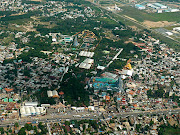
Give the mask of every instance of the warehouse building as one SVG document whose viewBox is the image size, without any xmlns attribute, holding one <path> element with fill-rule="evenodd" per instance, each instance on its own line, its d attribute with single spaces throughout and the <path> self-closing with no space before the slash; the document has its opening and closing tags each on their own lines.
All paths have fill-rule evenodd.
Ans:
<svg viewBox="0 0 180 135">
<path fill-rule="evenodd" d="M 135 7 L 136 8 L 140 10 L 142 10 L 146 8 L 146 7 L 142 5 L 136 4 Z"/>
<path fill-rule="evenodd" d="M 180 32 L 180 27 L 176 27 L 172 29 L 175 31 Z"/>
<path fill-rule="evenodd" d="M 38 104 L 38 102 L 25 102 L 24 105 L 27 106 L 37 106 Z"/>
<path fill-rule="evenodd" d="M 79 54 L 79 56 L 92 57 L 94 56 L 94 52 L 81 51 Z"/>
<path fill-rule="evenodd" d="M 93 63 L 94 63 L 94 59 L 90 59 L 88 58 L 84 60 L 79 66 L 79 68 L 88 69 L 90 69 Z"/>
<path fill-rule="evenodd" d="M 148 3 L 147 6 L 152 8 L 155 9 L 160 9 L 160 7 L 158 7 L 152 4 Z"/>
<path fill-rule="evenodd" d="M 168 7 L 159 3 L 154 3 L 154 5 L 162 9 L 164 9 L 168 8 Z"/>
<path fill-rule="evenodd" d="M 55 90 L 51 91 L 47 91 L 48 98 L 49 97 L 59 97 L 58 92 Z"/>
<path fill-rule="evenodd" d="M 22 117 L 33 116 L 37 115 L 41 115 L 46 114 L 46 109 L 44 107 L 40 107 L 28 106 L 21 106 L 20 111 L 21 118 Z"/>
</svg>

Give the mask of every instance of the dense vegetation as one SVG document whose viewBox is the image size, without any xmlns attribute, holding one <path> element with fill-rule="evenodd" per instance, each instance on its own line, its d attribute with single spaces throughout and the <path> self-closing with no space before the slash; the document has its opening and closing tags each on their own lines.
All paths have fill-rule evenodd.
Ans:
<svg viewBox="0 0 180 135">
<path fill-rule="evenodd" d="M 0 11 L 0 16 L 5 16 L 3 15 L 8 16 L 12 14 L 17 13 L 14 11 Z"/>
<path fill-rule="evenodd" d="M 59 33 L 59 32 L 63 34 L 67 34 L 71 35 L 84 30 L 87 29 L 92 31 L 96 31 L 94 29 L 94 27 L 98 27 L 101 25 L 93 20 L 89 20 L 88 22 L 83 22 L 83 18 L 81 17 L 74 19 L 66 19 L 64 20 L 60 19 L 56 20 L 56 24 L 58 25 L 52 28 L 46 28 L 42 25 L 38 25 L 37 27 L 37 31 L 38 31 L 44 35 L 51 32 L 54 33 Z M 48 22 L 52 20 L 55 21 L 55 18 L 44 18 L 43 20 Z"/>
<path fill-rule="evenodd" d="M 40 14 L 42 12 L 40 11 L 35 11 L 33 12 L 31 11 L 25 14 L 20 15 L 10 16 L 10 12 L 9 15 L 7 12 L 6 16 L 1 18 L 1 21 L 8 22 L 6 21 L 11 21 L 15 20 L 24 19 L 30 18 L 31 16 Z"/>
<path fill-rule="evenodd" d="M 47 55 L 46 55 L 39 51 L 37 50 L 31 49 L 27 52 L 23 52 L 21 55 L 20 54 L 18 58 L 23 60 L 25 62 L 32 62 L 32 59 L 30 59 L 34 57 L 43 58 L 47 58 Z"/>
<path fill-rule="evenodd" d="M 115 41 L 113 41 L 109 39 L 103 38 L 100 43 L 96 50 L 95 49 L 95 54 L 94 59 L 95 57 L 95 63 L 102 65 L 101 63 L 103 63 L 107 64 L 112 58 L 108 60 L 106 54 L 103 54 L 103 51 L 106 50 L 110 52 L 107 56 L 114 57 L 119 50 L 115 51 L 112 50 L 116 49 L 114 50 L 121 48 L 123 48 L 123 50 L 119 56 L 117 57 L 119 58 L 123 58 L 128 59 L 133 58 L 135 54 L 139 55 L 139 56 L 141 55 L 139 51 L 139 48 L 135 46 L 131 43 L 125 44 L 123 40 Z M 126 62 L 120 60 L 116 60 L 110 65 L 109 69 L 110 71 L 114 69 L 120 69 L 124 67 L 126 63 Z M 115 48 L 111 50 L 110 48 Z M 133 51 L 133 53 L 130 52 Z"/>
<path fill-rule="evenodd" d="M 85 85 L 84 81 L 86 76 L 84 72 L 75 71 L 77 69 L 69 69 L 74 71 L 73 72 L 70 72 L 64 75 L 62 82 L 60 83 L 60 81 L 58 82 L 58 86 L 52 86 L 51 88 L 47 88 L 47 87 L 39 89 L 33 96 L 35 96 L 41 104 L 54 104 L 59 101 L 62 102 L 64 98 L 66 102 L 67 100 L 66 104 L 70 104 L 74 106 L 88 106 L 89 104 L 89 96 L 88 98 L 89 93 L 85 88 L 84 90 Z M 57 89 L 57 88 L 60 84 L 60 87 L 58 90 L 58 92 L 63 91 L 64 93 L 64 95 L 63 95 L 58 98 L 48 97 L 47 92 L 48 90 L 52 90 Z"/>
<path fill-rule="evenodd" d="M 158 135 L 179 135 L 180 133 L 180 128 L 179 128 L 176 126 L 170 126 L 169 124 L 167 125 L 163 124 L 165 125 L 161 125 L 158 132 Z"/>
<path fill-rule="evenodd" d="M 65 75 L 61 84 L 61 86 L 59 90 L 59 91 L 63 91 L 65 95 L 64 96 L 66 97 L 64 97 L 66 101 L 72 105 L 82 106 L 85 105 L 87 106 L 89 103 L 89 99 L 88 95 L 89 91 L 88 93 L 84 88 L 85 86 L 84 81 L 85 77 L 82 72 L 81 76 L 78 76 L 78 77 L 73 73 L 69 73 Z"/>
<path fill-rule="evenodd" d="M 42 2 L 38 1 L 34 1 L 26 0 L 22 0 L 22 4 L 40 4 Z"/>
<path fill-rule="evenodd" d="M 18 135 L 25 135 L 26 133 L 26 129 L 28 131 L 33 130 L 36 132 L 34 134 L 42 135 L 47 134 L 48 131 L 46 126 L 42 124 L 42 123 L 41 121 L 38 125 L 38 128 L 36 127 L 37 126 L 32 126 L 32 124 L 27 124 L 27 123 L 23 126 L 25 127 L 23 127 L 19 130 Z M 41 131 L 40 133 L 38 129 L 39 128 Z"/>
<path fill-rule="evenodd" d="M 124 37 L 135 36 L 135 32 L 134 32 L 129 29 L 125 30 L 114 30 L 111 32 L 115 35 L 118 35 L 120 37 Z"/>
</svg>

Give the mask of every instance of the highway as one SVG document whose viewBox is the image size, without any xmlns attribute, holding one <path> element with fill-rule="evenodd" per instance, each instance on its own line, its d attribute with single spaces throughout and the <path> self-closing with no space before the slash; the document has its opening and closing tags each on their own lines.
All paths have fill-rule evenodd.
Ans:
<svg viewBox="0 0 180 135">
<path fill-rule="evenodd" d="M 146 111 L 132 112 L 125 112 L 117 114 L 116 113 L 116 117 L 123 117 L 132 116 L 145 115 L 149 114 L 149 115 L 153 114 L 157 114 L 161 115 L 166 114 L 176 114 L 180 112 L 180 108 L 176 109 L 172 109 L 158 110 Z"/>
<path fill-rule="evenodd" d="M 133 112 L 129 112 L 111 113 L 104 113 L 102 116 L 102 113 L 97 112 L 93 113 L 87 112 L 78 113 L 74 112 L 66 114 L 67 115 L 63 114 L 48 115 L 37 117 L 25 118 L 21 118 L 21 120 L 12 120 L 4 121 L 0 123 L 0 127 L 7 127 L 9 124 L 9 126 L 13 126 L 16 121 L 17 123 L 18 121 L 19 125 L 23 125 L 28 122 L 32 122 L 35 121 L 47 123 L 54 122 L 58 122 L 68 120 L 76 120 L 91 119 L 96 120 L 101 119 L 108 120 L 109 118 L 109 116 L 120 117 L 125 117 L 130 116 L 135 117 L 141 115 L 150 115 L 148 116 L 155 114 L 159 115 L 170 114 L 176 114 L 180 113 L 180 108 L 176 108 L 178 109 L 174 109 L 158 110 L 145 111 Z M 81 115 L 79 116 L 81 117 L 76 117 L 72 116 L 75 114 Z"/>
</svg>

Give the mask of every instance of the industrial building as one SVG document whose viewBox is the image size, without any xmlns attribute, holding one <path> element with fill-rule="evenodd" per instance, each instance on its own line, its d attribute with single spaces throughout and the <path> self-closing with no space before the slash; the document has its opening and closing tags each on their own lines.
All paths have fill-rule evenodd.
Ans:
<svg viewBox="0 0 180 135">
<path fill-rule="evenodd" d="M 55 90 L 51 91 L 47 91 L 48 98 L 49 97 L 59 97 L 58 92 Z"/>
<path fill-rule="evenodd" d="M 136 8 L 140 10 L 142 10 L 146 8 L 146 7 L 142 5 L 136 4 L 135 7 Z"/>
<path fill-rule="evenodd" d="M 22 106 L 21 105 L 20 112 L 21 117 L 25 117 L 30 116 L 46 114 L 46 109 L 44 107 L 40 107 L 28 106 Z"/>
<path fill-rule="evenodd" d="M 92 57 L 94 56 L 94 52 L 81 51 L 79 54 L 79 56 Z"/>
<path fill-rule="evenodd" d="M 155 9 L 160 9 L 160 7 L 158 7 L 152 4 L 148 3 L 147 6 L 152 8 Z"/>
<path fill-rule="evenodd" d="M 88 58 L 84 60 L 79 66 L 79 68 L 88 69 L 90 69 L 93 63 L 94 63 L 94 59 L 90 59 Z"/>
<path fill-rule="evenodd" d="M 38 102 L 25 102 L 24 105 L 27 106 L 37 106 L 38 104 Z"/>
<path fill-rule="evenodd" d="M 159 3 L 155 3 L 153 4 L 161 9 L 166 9 L 168 7 Z"/>
<path fill-rule="evenodd" d="M 175 31 L 180 32 L 180 27 L 176 27 L 172 29 Z"/>
<path fill-rule="evenodd" d="M 170 12 L 178 12 L 180 10 L 178 9 L 170 9 Z"/>
</svg>

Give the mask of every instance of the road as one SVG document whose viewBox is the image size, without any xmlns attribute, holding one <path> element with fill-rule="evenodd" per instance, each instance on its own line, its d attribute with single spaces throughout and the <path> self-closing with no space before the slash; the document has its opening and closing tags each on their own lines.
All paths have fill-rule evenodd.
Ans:
<svg viewBox="0 0 180 135">
<path fill-rule="evenodd" d="M 119 52 L 114 56 L 112 60 L 108 63 L 106 67 L 109 67 L 110 64 L 113 63 L 113 62 L 119 55 L 123 50 L 123 48 L 120 48 Z"/>
<path fill-rule="evenodd" d="M 53 115 L 48 115 L 39 117 L 25 118 L 20 119 L 22 120 L 17 120 L 5 121 L 0 123 L 0 127 L 7 127 L 9 124 L 9 126 L 13 126 L 16 121 L 17 123 L 18 121 L 19 125 L 23 125 L 28 122 L 32 122 L 35 121 L 48 123 L 51 122 L 58 122 L 68 120 L 76 120 L 91 119 L 96 120 L 105 118 L 103 119 L 105 120 L 109 118 L 109 116 L 120 117 L 134 116 L 133 117 L 140 115 L 147 115 L 157 114 L 161 115 L 166 114 L 175 114 L 180 113 L 180 108 L 176 108 L 178 109 L 174 109 L 158 110 L 145 111 L 133 112 L 129 112 L 111 113 L 104 113 L 104 115 L 102 115 L 102 113 L 97 112 L 93 113 L 85 112 L 79 113 L 75 113 L 75 112 L 64 115 L 65 114 L 59 114 L 52 116 Z M 73 117 L 74 113 L 75 114 L 81 115 L 81 117 Z M 87 114 L 90 114 L 90 116 L 87 116 Z M 83 115 L 85 116 L 82 116 Z"/>
<path fill-rule="evenodd" d="M 175 114 L 180 112 L 180 108 L 176 109 L 170 109 L 158 110 L 146 111 L 132 112 L 125 112 L 117 114 L 116 113 L 116 117 L 123 117 L 132 116 L 145 115 L 150 114 L 148 115 L 155 114 L 161 114 L 159 115 L 168 114 Z"/>
</svg>

